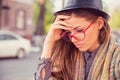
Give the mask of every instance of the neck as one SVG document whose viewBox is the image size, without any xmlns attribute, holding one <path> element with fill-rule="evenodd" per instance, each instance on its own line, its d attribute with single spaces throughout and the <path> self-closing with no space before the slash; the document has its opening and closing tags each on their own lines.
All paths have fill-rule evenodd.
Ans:
<svg viewBox="0 0 120 80">
<path fill-rule="evenodd" d="M 101 44 L 96 44 L 98 45 L 94 45 L 94 47 L 93 47 L 88 50 L 88 52 L 92 52 L 97 49 L 100 45 Z"/>
</svg>

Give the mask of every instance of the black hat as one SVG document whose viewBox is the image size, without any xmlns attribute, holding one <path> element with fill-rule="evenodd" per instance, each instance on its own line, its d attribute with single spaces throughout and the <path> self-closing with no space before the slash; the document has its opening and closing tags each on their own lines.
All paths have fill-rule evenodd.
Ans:
<svg viewBox="0 0 120 80">
<path fill-rule="evenodd" d="M 80 9 L 84 9 L 92 12 L 98 15 L 103 17 L 107 20 L 111 17 L 105 12 L 103 10 L 102 0 L 68 0 L 66 4 L 63 9 L 59 10 L 60 11 L 55 12 L 55 14 L 59 12 L 66 11 L 66 10 L 69 11 L 67 10 Z"/>
</svg>

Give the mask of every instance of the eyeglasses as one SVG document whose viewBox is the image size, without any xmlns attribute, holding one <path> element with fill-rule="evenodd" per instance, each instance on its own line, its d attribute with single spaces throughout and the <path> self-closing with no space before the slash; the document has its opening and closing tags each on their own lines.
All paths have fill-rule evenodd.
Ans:
<svg viewBox="0 0 120 80">
<path fill-rule="evenodd" d="M 75 29 L 73 34 L 72 35 L 70 31 L 62 30 L 64 31 L 60 34 L 62 38 L 62 39 L 68 42 L 71 42 L 71 39 L 74 38 L 74 39 L 79 40 L 81 41 L 85 39 L 86 35 L 85 33 L 91 26 L 95 21 L 96 20 L 93 21 L 88 25 L 89 26 L 84 29 L 81 29 L 83 30 L 76 28 L 78 29 Z"/>
</svg>

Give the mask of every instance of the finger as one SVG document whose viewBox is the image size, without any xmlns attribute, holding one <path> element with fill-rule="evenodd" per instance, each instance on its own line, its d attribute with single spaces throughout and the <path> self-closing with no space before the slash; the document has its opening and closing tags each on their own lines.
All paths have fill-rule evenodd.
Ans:
<svg viewBox="0 0 120 80">
<path fill-rule="evenodd" d="M 72 27 L 68 22 L 62 21 L 58 21 L 54 23 L 57 25 L 60 25 L 66 27 L 72 28 Z"/>
<path fill-rule="evenodd" d="M 60 15 L 56 16 L 56 17 L 55 21 L 59 21 L 59 20 L 63 21 L 71 18 L 69 17 L 71 16 L 63 15 Z"/>
<path fill-rule="evenodd" d="M 63 25 L 59 24 L 56 24 L 55 27 L 55 29 L 66 30 L 71 30 L 72 28 L 71 27 L 67 27 Z"/>
</svg>

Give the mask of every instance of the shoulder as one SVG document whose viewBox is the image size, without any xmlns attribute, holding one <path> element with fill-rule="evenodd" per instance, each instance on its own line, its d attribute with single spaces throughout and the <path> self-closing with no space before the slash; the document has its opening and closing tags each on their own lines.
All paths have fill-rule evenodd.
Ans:
<svg viewBox="0 0 120 80">
<path fill-rule="evenodd" d="M 116 45 L 116 47 L 114 51 L 113 58 L 115 55 L 115 58 L 120 60 L 120 45 Z"/>
<path fill-rule="evenodd" d="M 120 72 L 120 46 L 117 46 L 115 50 L 114 51 L 111 64 L 111 67 L 114 71 L 115 76 L 117 80 L 120 79 L 120 74 L 119 76 Z"/>
<path fill-rule="evenodd" d="M 117 44 L 113 52 L 111 62 L 111 68 L 115 68 L 116 69 L 120 67 L 120 46 L 118 45 Z"/>
<path fill-rule="evenodd" d="M 114 51 L 112 60 L 116 61 L 114 62 L 117 63 L 115 62 L 120 63 L 120 45 L 116 45 L 116 47 Z"/>
</svg>

